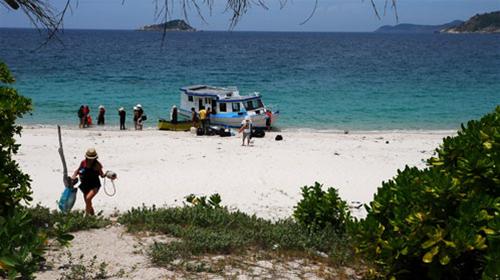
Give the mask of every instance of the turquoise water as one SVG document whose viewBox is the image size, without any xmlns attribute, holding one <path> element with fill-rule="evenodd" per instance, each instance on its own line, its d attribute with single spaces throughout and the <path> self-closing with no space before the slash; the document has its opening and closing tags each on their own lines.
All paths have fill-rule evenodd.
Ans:
<svg viewBox="0 0 500 280">
<path fill-rule="evenodd" d="M 130 31 L 65 30 L 59 41 L 51 41 L 45 46 L 39 47 L 43 39 L 35 30 L 19 29 L 0 29 L 0 59 L 7 63 L 17 78 L 16 88 L 23 94 L 33 99 L 35 107 L 34 113 L 21 121 L 30 124 L 77 124 L 76 112 L 81 104 L 89 104 L 94 118 L 100 103 L 107 108 L 107 123 L 118 125 L 117 107 L 123 106 L 128 109 L 129 123 L 133 104 L 142 103 L 149 118 L 146 125 L 155 126 L 157 117 L 165 117 L 172 105 L 179 102 L 179 87 L 192 84 L 208 84 L 222 86 L 238 86 L 242 93 L 258 91 L 264 96 L 264 102 L 282 111 L 279 127 L 290 128 L 369 130 L 415 129 L 457 129 L 462 122 L 481 116 L 500 104 L 500 35 L 399 34 L 339 33 L 210 32 L 182 33 L 167 33 L 165 44 L 161 45 L 161 34 Z"/>
</svg>

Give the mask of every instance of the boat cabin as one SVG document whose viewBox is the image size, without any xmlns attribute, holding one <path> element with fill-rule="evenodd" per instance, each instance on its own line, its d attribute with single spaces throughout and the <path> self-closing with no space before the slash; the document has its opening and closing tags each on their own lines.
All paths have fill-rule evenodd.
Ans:
<svg viewBox="0 0 500 280">
<path fill-rule="evenodd" d="M 195 108 L 195 112 L 199 112 L 203 108 L 211 108 L 212 114 L 223 114 L 227 113 L 240 114 L 244 114 L 252 112 L 252 114 L 265 114 L 265 108 L 259 93 L 255 93 L 241 97 L 237 88 L 223 88 L 200 85 L 198 86 L 181 87 L 181 109 L 185 114 L 187 109 L 190 113 L 191 108 Z"/>
</svg>

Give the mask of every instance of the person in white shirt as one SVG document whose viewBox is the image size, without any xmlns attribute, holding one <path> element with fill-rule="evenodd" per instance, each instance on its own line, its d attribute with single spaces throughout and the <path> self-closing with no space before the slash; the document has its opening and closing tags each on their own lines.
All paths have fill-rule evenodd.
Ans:
<svg viewBox="0 0 500 280">
<path fill-rule="evenodd" d="M 250 145 L 250 141 L 252 128 L 252 124 L 251 120 L 249 116 L 246 116 L 244 120 L 242 121 L 242 125 L 239 130 L 239 133 L 243 132 L 242 145 L 243 146 L 245 146 L 245 139 L 247 139 L 247 143 L 248 147 Z"/>
</svg>

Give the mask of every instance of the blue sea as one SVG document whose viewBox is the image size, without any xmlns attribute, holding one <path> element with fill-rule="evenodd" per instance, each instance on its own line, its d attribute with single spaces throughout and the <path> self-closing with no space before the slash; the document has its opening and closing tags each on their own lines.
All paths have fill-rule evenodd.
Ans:
<svg viewBox="0 0 500 280">
<path fill-rule="evenodd" d="M 77 125 L 77 110 L 82 103 L 90 105 L 92 116 L 96 117 L 97 107 L 102 104 L 107 108 L 107 122 L 111 125 L 118 125 L 117 107 L 126 107 L 130 119 L 133 105 L 142 103 L 149 118 L 146 124 L 155 127 L 157 118 L 166 117 L 172 105 L 179 102 L 179 87 L 194 84 L 207 84 L 219 86 L 238 86 L 242 94 L 257 91 L 264 95 L 264 102 L 282 113 L 278 126 L 285 129 L 303 128 L 325 130 L 406 130 L 410 129 L 433 130 L 457 129 L 463 122 L 480 117 L 500 104 L 500 36 L 481 34 L 422 34 L 223 32 L 167 33 L 163 41 L 161 33 L 129 31 L 66 30 L 44 45 L 45 37 L 36 30 L 24 29 L 0 29 L 0 59 L 7 63 L 17 79 L 15 86 L 22 94 L 31 98 L 34 104 L 34 112 L 20 121 L 24 124 L 50 124 Z"/>
</svg>

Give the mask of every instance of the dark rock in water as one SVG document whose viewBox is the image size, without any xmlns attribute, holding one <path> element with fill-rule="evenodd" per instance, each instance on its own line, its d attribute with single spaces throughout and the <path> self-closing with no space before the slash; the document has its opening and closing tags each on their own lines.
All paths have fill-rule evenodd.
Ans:
<svg viewBox="0 0 500 280">
<path fill-rule="evenodd" d="M 196 29 L 192 27 L 183 20 L 173 20 L 161 24 L 147 25 L 139 29 L 141 31 L 173 31 L 188 32 L 192 32 L 196 31 Z"/>
<path fill-rule="evenodd" d="M 282 135 L 277 135 L 275 138 L 276 141 L 280 141 L 284 139 L 283 138 Z"/>
</svg>

